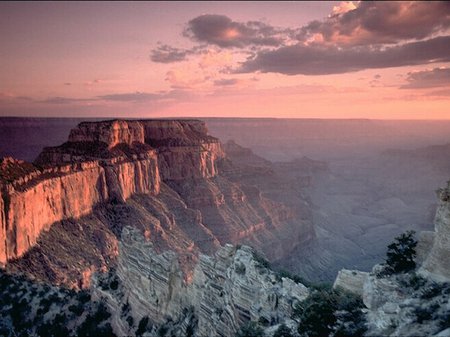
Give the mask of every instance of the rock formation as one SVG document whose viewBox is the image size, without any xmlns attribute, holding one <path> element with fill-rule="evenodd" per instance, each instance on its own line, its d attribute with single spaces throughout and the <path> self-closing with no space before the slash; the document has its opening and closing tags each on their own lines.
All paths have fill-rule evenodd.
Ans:
<svg viewBox="0 0 450 337">
<path fill-rule="evenodd" d="M 125 305 L 130 307 L 130 314 L 135 322 L 149 316 L 150 321 L 159 326 L 169 322 L 181 322 L 177 328 L 183 330 L 189 325 L 194 326 L 197 336 L 234 336 L 239 327 L 250 320 L 257 321 L 265 321 L 273 325 L 291 317 L 293 305 L 307 297 L 309 292 L 306 287 L 287 278 L 281 278 L 263 265 L 255 256 L 255 251 L 245 245 L 239 248 L 229 245 L 222 246 L 214 256 L 201 255 L 191 278 L 184 281 L 176 254 L 172 252 L 156 253 L 151 242 L 147 241 L 140 233 L 131 227 L 126 227 L 122 233 L 117 274 L 121 284 L 118 290 L 106 290 L 97 282 L 96 292 L 98 297 L 108 298 L 108 304 L 115 314 L 113 327 L 119 335 L 128 335 L 134 333 L 123 321 L 120 308 Z"/>
<path fill-rule="evenodd" d="M 82 278 L 83 272 L 107 268 L 115 259 L 110 254 L 102 255 L 110 248 L 98 249 L 98 236 L 93 228 L 98 228 L 104 237 L 120 239 L 120 230 L 126 225 L 132 224 L 144 232 L 160 251 L 171 249 L 187 259 L 194 257 L 198 252 L 213 253 L 220 244 L 243 242 L 265 252 L 270 259 L 280 259 L 296 247 L 311 240 L 314 236 L 307 205 L 299 195 L 296 187 L 293 207 L 286 206 L 283 200 L 277 201 L 277 194 L 269 191 L 267 195 L 259 190 L 259 183 L 267 178 L 267 169 L 252 167 L 251 180 L 245 178 L 247 168 L 240 169 L 231 162 L 218 139 L 208 135 L 204 122 L 193 120 L 150 120 L 134 121 L 113 120 L 98 122 L 83 122 L 71 131 L 67 142 L 57 147 L 46 147 L 32 164 L 7 159 L 0 172 L 2 197 L 0 218 L 2 222 L 0 241 L 0 264 L 15 259 L 9 267 L 19 271 L 25 271 L 56 283 L 79 284 L 80 280 L 68 280 L 66 276 Z M 77 240 L 81 236 L 92 253 L 84 254 L 75 250 L 70 255 L 78 257 L 84 267 L 74 267 L 74 263 L 59 262 L 58 255 L 63 252 L 46 241 L 56 237 L 63 246 L 76 248 L 70 243 Z M 103 241 L 108 248 L 114 240 Z M 276 178 L 272 175 L 270 185 L 274 186 Z M 190 262 L 183 263 L 186 272 Z M 264 166 L 264 159 L 257 164 Z M 37 244 L 37 249 L 29 250 Z"/>
<path fill-rule="evenodd" d="M 438 190 L 437 193 L 439 200 L 438 208 L 437 209 L 434 224 L 435 222 L 435 233 L 433 243 L 429 252 L 424 261 L 420 270 L 421 273 L 437 281 L 446 282 L 450 281 L 450 181 L 447 186 Z"/>
<path fill-rule="evenodd" d="M 385 275 L 383 265 L 375 265 L 371 273 L 346 270 L 340 270 L 333 287 L 341 287 L 348 291 L 361 295 L 367 310 L 366 316 L 369 329 L 367 335 L 372 336 L 384 335 L 389 336 L 416 336 L 420 335 L 449 336 L 449 326 L 450 308 L 448 304 L 450 289 L 449 285 L 450 277 L 450 264 L 449 260 L 450 252 L 450 182 L 447 187 L 437 190 L 439 202 L 435 218 L 435 232 L 424 232 L 418 234 L 417 256 L 418 272 Z"/>
</svg>

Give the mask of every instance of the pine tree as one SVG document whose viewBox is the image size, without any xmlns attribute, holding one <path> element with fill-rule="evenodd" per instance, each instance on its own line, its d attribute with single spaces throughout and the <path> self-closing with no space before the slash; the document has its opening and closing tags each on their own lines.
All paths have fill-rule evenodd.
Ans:
<svg viewBox="0 0 450 337">
<path fill-rule="evenodd" d="M 415 261 L 417 241 L 415 239 L 415 231 L 407 231 L 394 239 L 394 242 L 388 245 L 387 257 L 386 262 L 386 271 L 389 273 L 396 273 L 407 272 L 415 269 L 416 265 Z"/>
</svg>

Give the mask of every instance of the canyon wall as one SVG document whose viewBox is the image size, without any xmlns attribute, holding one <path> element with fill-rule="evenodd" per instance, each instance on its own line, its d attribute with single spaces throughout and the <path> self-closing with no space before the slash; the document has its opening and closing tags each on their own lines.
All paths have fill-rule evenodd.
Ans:
<svg viewBox="0 0 450 337">
<path fill-rule="evenodd" d="M 159 194 L 161 180 L 209 178 L 217 174 L 216 161 L 225 156 L 217 139 L 208 135 L 204 123 L 199 121 L 133 121 L 113 120 L 101 122 L 83 122 L 71 131 L 67 142 L 58 147 L 46 147 L 37 158 L 34 164 L 8 159 L 3 160 L 1 170 L 1 226 L 0 263 L 4 264 L 10 259 L 20 257 L 35 244 L 42 230 L 48 230 L 53 223 L 70 218 L 77 219 L 92 212 L 96 205 L 113 200 L 124 202 L 134 194 Z"/>
<path fill-rule="evenodd" d="M 123 201 L 136 193 L 159 193 L 160 183 L 156 155 L 153 154 L 144 159 L 132 161 L 120 161 L 108 160 L 84 162 L 41 170 L 37 169 L 31 177 L 23 176 L 19 178 L 2 184 L 2 211 L 1 221 L 3 243 L 0 254 L 0 263 L 4 263 L 11 258 L 16 258 L 21 256 L 36 243 L 38 237 L 43 230 L 48 230 L 53 223 L 66 219 L 72 218 L 76 219 L 91 213 L 96 205 L 113 199 Z M 21 163 L 12 161 L 9 165 L 14 171 Z"/>
<path fill-rule="evenodd" d="M 191 278 L 184 279 L 175 253 L 167 251 L 161 254 L 156 253 L 152 243 L 145 239 L 139 231 L 127 226 L 122 233 L 122 238 L 119 244 L 119 259 L 117 271 L 120 286 L 115 289 L 99 285 L 95 286 L 96 297 L 104 297 L 115 315 L 112 319 L 115 331 L 119 335 L 132 335 L 133 332 L 120 316 L 123 306 L 129 306 L 129 313 L 137 323 L 146 316 L 159 327 L 169 321 L 178 325 L 182 336 L 187 326 L 196 331 L 196 336 L 220 336 L 229 337 L 234 336 L 239 327 L 249 321 L 266 321 L 273 325 L 290 318 L 294 306 L 309 295 L 309 290 L 303 285 L 286 278 L 279 277 L 267 267 L 250 247 L 244 246 L 237 248 L 231 245 L 222 246 L 213 256 L 201 255 Z"/>
<path fill-rule="evenodd" d="M 421 266 L 420 271 L 423 275 L 427 276 L 437 281 L 446 282 L 450 281 L 450 181 L 447 186 L 438 190 L 437 194 L 439 201 L 434 221 L 435 229 L 434 239 L 429 247 L 429 252 L 426 256 L 424 261 Z"/>
<path fill-rule="evenodd" d="M 299 191 L 304 185 L 286 181 L 280 184 L 280 176 L 275 174 L 267 161 L 254 157 L 255 161 L 250 167 L 238 161 L 236 167 L 216 137 L 209 136 L 204 122 L 191 120 L 156 120 L 126 121 L 112 120 L 100 122 L 83 122 L 71 131 L 68 141 L 59 146 L 44 148 L 34 163 L 18 162 L 0 170 L 2 189 L 2 229 L 0 244 L 0 262 L 4 263 L 18 257 L 23 257 L 8 266 L 14 270 L 27 272 L 40 279 L 71 286 L 78 284 L 76 278 L 86 270 L 97 270 L 116 263 L 115 258 L 103 252 L 111 242 L 119 240 L 122 228 L 131 224 L 145 233 L 160 251 L 170 249 L 184 256 L 185 260 L 195 259 L 199 252 L 210 254 L 220 245 L 231 243 L 247 244 L 265 253 L 270 260 L 282 259 L 298 246 L 315 238 L 307 200 Z M 64 260 L 65 247 L 71 247 L 71 256 L 77 256 L 83 263 L 83 267 Z M 73 249 L 81 234 L 90 254 L 83 254 Z M 98 234 L 95 228 L 100 228 L 108 238 L 103 249 L 98 249 Z M 60 247 L 46 241 L 61 238 Z M 192 263 L 185 262 L 182 270 L 188 273 Z M 303 166 L 294 165 L 290 170 L 303 171 Z M 288 183 L 292 190 L 286 197 L 284 191 Z"/>
</svg>

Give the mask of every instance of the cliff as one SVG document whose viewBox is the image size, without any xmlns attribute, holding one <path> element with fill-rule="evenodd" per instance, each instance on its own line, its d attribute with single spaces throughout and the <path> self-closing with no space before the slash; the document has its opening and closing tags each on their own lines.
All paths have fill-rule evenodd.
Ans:
<svg viewBox="0 0 450 337">
<path fill-rule="evenodd" d="M 417 257 L 417 271 L 388 275 L 383 274 L 384 265 L 375 265 L 370 273 L 346 270 L 340 270 L 333 287 L 340 287 L 351 292 L 362 296 L 366 309 L 366 315 L 368 331 L 366 335 L 371 336 L 448 336 L 450 332 L 448 299 L 450 291 L 449 283 L 450 279 L 450 265 L 449 261 L 450 251 L 450 183 L 437 191 L 439 202 L 436 212 L 435 221 L 435 232 L 423 232 L 418 234 Z"/>
<path fill-rule="evenodd" d="M 0 253 L 0 263 L 4 263 L 10 259 L 19 257 L 36 243 L 37 239 L 42 231 L 48 230 L 53 223 L 66 219 L 72 218 L 76 219 L 91 213 L 96 205 L 114 199 L 124 201 L 136 193 L 158 193 L 160 186 L 156 154 L 151 151 L 136 160 L 130 160 L 126 158 L 117 158 L 99 161 L 88 161 L 57 166 L 43 169 L 37 168 L 31 173 L 8 181 L 2 180 L 2 226 L 2 236 L 4 244 Z M 11 165 L 17 170 L 21 163 L 15 162 Z"/>
<path fill-rule="evenodd" d="M 450 282 L 450 181 L 447 186 L 438 190 L 437 193 L 439 201 L 434 222 L 435 226 L 435 230 L 434 239 L 427 255 L 420 270 L 422 274 L 437 281 L 446 282 Z"/>
<path fill-rule="evenodd" d="M 192 278 L 184 280 L 181 273 L 177 255 L 172 252 L 156 253 L 152 243 L 148 241 L 135 229 L 128 227 L 123 230 L 117 271 L 110 279 L 96 280 L 95 293 L 98 298 L 103 297 L 107 299 L 108 305 L 113 313 L 112 321 L 115 332 L 120 335 L 133 335 L 133 329 L 126 323 L 120 308 L 129 307 L 127 313 L 137 323 L 147 316 L 155 329 L 163 325 L 170 326 L 181 335 L 186 335 L 186 329 L 190 328 L 191 333 L 195 332 L 195 336 L 234 336 L 238 328 L 250 320 L 268 322 L 272 325 L 283 322 L 291 316 L 294 305 L 308 296 L 309 292 L 306 287 L 287 278 L 280 278 L 273 272 L 262 265 L 260 259 L 255 258 L 255 251 L 245 246 L 238 248 L 228 245 L 221 247 L 213 256 L 201 255 Z M 117 276 L 120 285 L 114 290 L 104 284 L 112 281 Z"/>
<path fill-rule="evenodd" d="M 2 239 L 0 245 L 0 262 L 4 263 L 16 259 L 7 267 L 15 271 L 24 271 L 38 278 L 60 284 L 87 286 L 84 273 L 107 269 L 116 264 L 117 258 L 111 247 L 117 246 L 123 226 L 132 224 L 150 238 L 158 251 L 171 250 L 184 257 L 183 271 L 189 274 L 198 253 L 214 253 L 219 246 L 228 243 L 244 243 L 264 252 L 271 260 L 283 258 L 298 246 L 310 241 L 314 236 L 307 204 L 297 191 L 303 187 L 291 184 L 293 194 L 278 200 L 285 183 L 273 194 L 273 187 L 277 185 L 279 177 L 271 173 L 270 162 L 257 159 L 250 169 L 238 160 L 236 166 L 217 139 L 209 135 L 204 122 L 192 120 L 147 120 L 135 121 L 114 120 L 99 122 L 83 122 L 71 131 L 67 142 L 55 147 L 46 147 L 33 163 L 16 162 L 12 168 L 0 170 L 2 181 Z M 72 244 L 82 237 L 88 253 L 81 252 Z M 270 185 L 271 191 L 265 192 L 265 184 Z M 81 262 L 77 266 L 75 256 Z M 58 247 L 54 244 L 57 237 Z"/>
</svg>

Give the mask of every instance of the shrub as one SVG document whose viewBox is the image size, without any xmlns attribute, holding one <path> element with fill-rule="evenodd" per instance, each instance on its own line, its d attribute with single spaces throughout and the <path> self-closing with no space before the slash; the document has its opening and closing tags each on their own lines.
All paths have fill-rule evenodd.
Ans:
<svg viewBox="0 0 450 337">
<path fill-rule="evenodd" d="M 245 275 L 246 269 L 245 265 L 242 263 L 240 263 L 235 266 L 235 272 L 240 275 Z"/>
<path fill-rule="evenodd" d="M 445 294 L 448 294 L 450 284 L 446 283 L 442 283 L 432 282 L 421 288 L 420 295 L 421 300 L 422 299 L 431 299 L 437 296 Z"/>
<path fill-rule="evenodd" d="M 363 308 L 362 300 L 356 295 L 340 290 L 323 290 L 314 292 L 305 300 L 299 303 L 294 309 L 294 314 L 301 319 L 298 328 L 298 332 L 303 336 L 316 337 L 327 336 L 332 333 L 336 336 L 361 336 L 366 331 L 365 318 L 361 308 Z"/>
<path fill-rule="evenodd" d="M 417 323 L 421 324 L 425 321 L 431 320 L 433 316 L 433 313 L 437 310 L 438 306 L 436 304 L 429 307 L 418 307 L 414 309 L 414 315 L 415 313 Z"/>
<path fill-rule="evenodd" d="M 246 324 L 240 328 L 238 332 L 236 333 L 236 337 L 263 337 L 264 335 L 264 330 L 260 327 L 258 323 L 254 322 L 251 321 Z"/>
<path fill-rule="evenodd" d="M 136 331 L 136 336 L 140 336 L 145 332 L 147 331 L 147 327 L 149 322 L 149 318 L 148 316 L 144 316 L 139 322 L 138 327 Z"/>
<path fill-rule="evenodd" d="M 296 283 L 300 283 L 306 286 L 306 287 L 310 287 L 311 285 L 311 283 L 302 277 L 298 275 L 293 274 L 288 271 L 284 270 L 281 270 L 277 272 L 276 276 L 278 281 L 281 281 L 283 277 L 291 279 Z"/>
<path fill-rule="evenodd" d="M 263 256 L 255 251 L 253 251 L 253 257 L 256 262 L 257 267 L 270 269 L 270 262 Z"/>
<path fill-rule="evenodd" d="M 295 314 L 301 319 L 298 328 L 298 332 L 303 336 L 317 337 L 328 336 L 332 331 L 332 327 L 336 321 L 334 313 L 337 309 L 337 296 L 336 292 L 318 291 L 312 294 L 305 300 L 299 303 L 299 304 L 295 309 Z"/>
<path fill-rule="evenodd" d="M 393 242 L 388 246 L 385 272 L 388 274 L 406 272 L 410 271 L 415 269 L 416 265 L 415 261 L 417 241 L 415 239 L 415 231 L 408 231 L 402 234 L 395 238 Z"/>
<path fill-rule="evenodd" d="M 293 337 L 293 335 L 291 329 L 288 327 L 283 323 L 284 324 L 281 324 L 275 332 L 273 336 L 274 337 Z"/>
<path fill-rule="evenodd" d="M 446 312 L 438 317 L 438 324 L 441 330 L 443 330 L 449 328 L 450 328 L 450 311 L 446 311 Z"/>
</svg>

